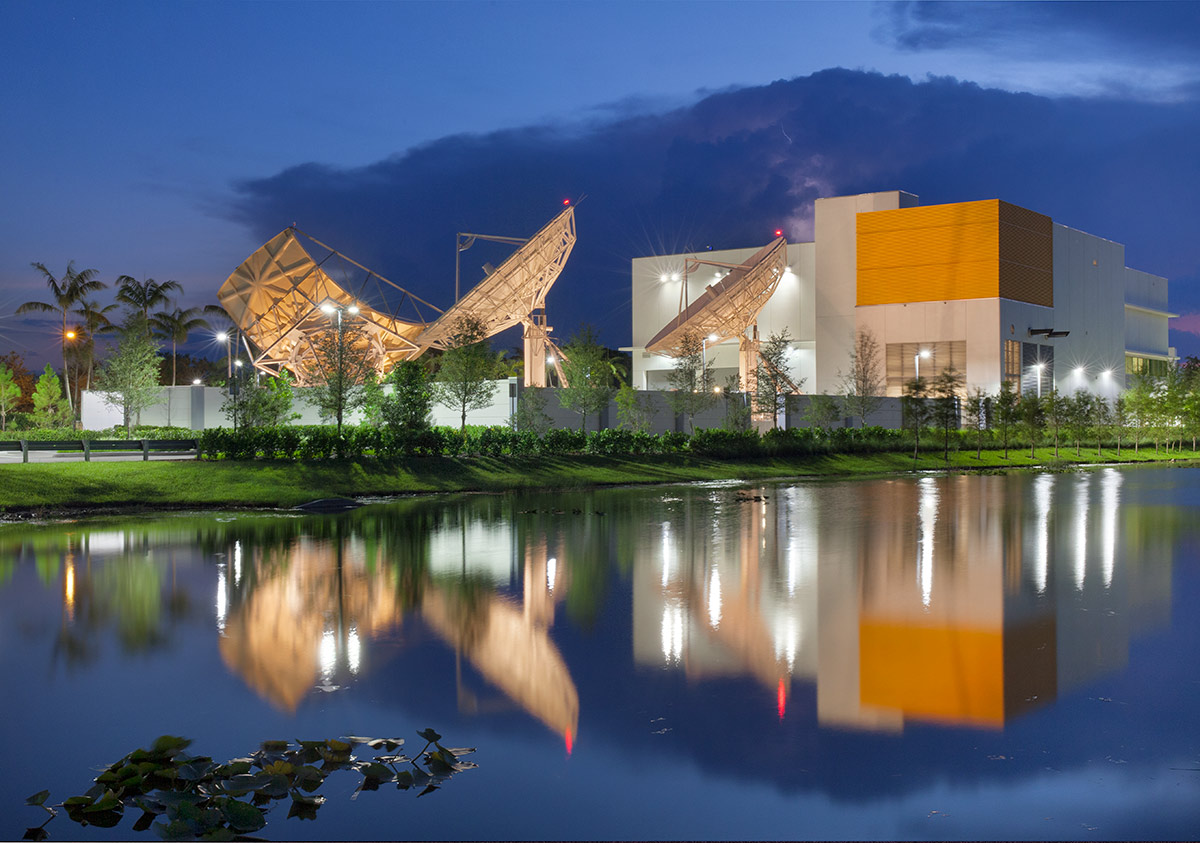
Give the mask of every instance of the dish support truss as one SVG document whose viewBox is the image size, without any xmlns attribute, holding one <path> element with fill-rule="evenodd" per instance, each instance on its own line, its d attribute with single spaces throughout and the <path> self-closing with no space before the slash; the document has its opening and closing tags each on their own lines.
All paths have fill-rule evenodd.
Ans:
<svg viewBox="0 0 1200 843">
<path fill-rule="evenodd" d="M 558 368 L 561 355 L 549 336 L 553 329 L 547 325 L 545 311 L 546 295 L 561 273 L 576 242 L 574 206 L 565 209 L 527 241 L 417 337 L 418 355 L 429 348 L 445 348 L 459 320 L 464 317 L 474 318 L 482 324 L 486 336 L 492 336 L 518 324 L 522 325 L 525 367 L 524 383 L 526 387 L 546 387 L 546 352 L 554 352 L 554 365 Z"/>
<path fill-rule="evenodd" d="M 787 242 L 781 235 L 741 264 L 731 264 L 694 258 L 686 260 L 679 312 L 646 346 L 647 351 L 673 357 L 679 356 L 682 338 L 689 333 L 703 337 L 716 336 L 710 343 L 714 345 L 737 337 L 739 344 L 739 374 L 744 391 L 754 398 L 757 393 L 757 372 L 760 364 L 770 368 L 795 394 L 800 391 L 786 374 L 778 371 L 761 355 L 756 319 L 774 293 L 787 267 Z M 722 280 L 707 287 L 690 305 L 686 303 L 687 277 L 702 265 L 721 267 L 731 270 Z"/>
</svg>

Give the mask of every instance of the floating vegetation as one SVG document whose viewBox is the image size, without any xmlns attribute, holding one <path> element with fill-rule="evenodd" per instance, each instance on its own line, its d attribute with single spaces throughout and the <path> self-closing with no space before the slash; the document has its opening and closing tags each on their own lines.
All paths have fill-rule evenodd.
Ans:
<svg viewBox="0 0 1200 843">
<path fill-rule="evenodd" d="M 223 763 L 185 752 L 192 742 L 184 737 L 160 736 L 149 749 L 136 749 L 105 769 L 84 795 L 70 797 L 58 806 L 47 805 L 48 789 L 27 798 L 26 804 L 44 809 L 50 815 L 42 825 L 26 829 L 23 840 L 48 840 L 46 826 L 61 809 L 80 826 L 116 827 L 124 817 L 126 809 L 140 809 L 142 813 L 131 828 L 136 832 L 152 831 L 165 840 L 235 840 L 264 828 L 267 813 L 277 801 L 289 800 L 288 818 L 313 820 L 326 798 L 316 793 L 332 773 L 346 770 L 362 776 L 354 794 L 392 784 L 401 790 L 416 789 L 421 797 L 435 790 L 450 776 L 478 765 L 460 759 L 474 748 L 446 748 L 435 730 L 426 729 L 416 733 L 427 743 L 413 758 L 399 752 L 405 739 L 354 737 L 305 741 L 266 741 L 252 754 Z M 361 757 L 354 755 L 355 748 L 370 750 Z"/>
</svg>

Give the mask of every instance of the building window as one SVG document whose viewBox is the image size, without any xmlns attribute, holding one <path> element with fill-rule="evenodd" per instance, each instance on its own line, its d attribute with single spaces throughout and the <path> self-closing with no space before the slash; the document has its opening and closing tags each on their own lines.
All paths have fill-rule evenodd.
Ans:
<svg viewBox="0 0 1200 843">
<path fill-rule="evenodd" d="M 1021 344 L 1021 368 L 1020 393 L 1037 393 L 1043 395 L 1049 394 L 1054 385 L 1054 350 L 1052 346 L 1026 342 Z"/>
<path fill-rule="evenodd" d="M 1126 363 L 1125 370 L 1127 375 L 1147 375 L 1155 377 L 1166 376 L 1170 366 L 1169 361 L 1161 359 L 1135 355 L 1126 355 Z"/>
<path fill-rule="evenodd" d="M 920 377 L 928 384 L 948 369 L 954 369 L 965 382 L 966 362 L 966 340 L 951 341 L 912 343 L 887 343 L 886 348 L 886 394 L 893 397 L 903 395 L 904 386 L 918 375 L 918 357 Z"/>
<path fill-rule="evenodd" d="M 1021 378 L 1022 342 L 1015 340 L 1004 340 L 1002 380 L 1010 382 L 1019 392 Z"/>
</svg>

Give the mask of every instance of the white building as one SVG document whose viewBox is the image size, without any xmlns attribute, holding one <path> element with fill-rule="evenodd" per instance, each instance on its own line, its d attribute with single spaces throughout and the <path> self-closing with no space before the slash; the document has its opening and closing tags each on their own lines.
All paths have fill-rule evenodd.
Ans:
<svg viewBox="0 0 1200 843">
<path fill-rule="evenodd" d="M 1057 224 L 1048 217 L 997 199 L 921 207 L 916 196 L 899 190 L 816 200 L 814 242 L 787 245 L 787 269 L 757 322 L 762 340 L 786 329 L 792 339 L 789 373 L 805 393 L 840 393 L 856 331 L 870 329 L 885 359 L 887 395 L 896 396 L 913 376 L 932 377 L 950 367 L 965 375 L 966 388 L 995 392 L 1004 378 L 1026 390 L 1057 388 L 1068 393 L 1084 388 L 1105 396 L 1124 387 L 1127 373 L 1163 371 L 1176 355 L 1168 340 L 1167 280 L 1125 266 L 1123 245 Z M 634 384 L 643 389 L 664 388 L 672 359 L 644 351 L 649 341 L 679 313 L 681 294 L 689 305 L 725 272 L 706 264 L 685 273 L 686 260 L 734 264 L 746 261 L 762 244 L 750 248 L 637 258 L 632 261 L 632 341 Z M 714 361 L 717 384 L 738 372 L 738 343 L 728 340 L 705 350 Z"/>
</svg>

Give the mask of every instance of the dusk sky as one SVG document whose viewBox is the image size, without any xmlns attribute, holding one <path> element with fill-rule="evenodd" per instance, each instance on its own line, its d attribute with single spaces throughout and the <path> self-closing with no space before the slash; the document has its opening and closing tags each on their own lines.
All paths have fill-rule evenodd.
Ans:
<svg viewBox="0 0 1200 843">
<path fill-rule="evenodd" d="M 110 284 L 121 274 L 182 282 L 188 305 L 214 303 L 218 286 L 251 251 L 292 223 L 440 307 L 452 303 L 456 230 L 527 237 L 556 213 L 564 197 L 588 196 L 577 212 L 579 245 L 548 300 L 548 318 L 563 341 L 585 320 L 613 347 L 630 344 L 629 260 L 638 256 L 693 248 L 761 246 L 782 226 L 792 240 L 811 239 L 812 200 L 820 196 L 894 189 L 917 193 L 923 204 L 1001 198 L 1126 246 L 1126 264 L 1171 279 L 1172 343 L 1182 356 L 1200 352 L 1200 3 L 533 3 L 226 3 L 8 2 L 1 5 L 0 155 L 0 352 L 18 349 L 33 369 L 58 358 L 55 322 L 12 316 L 19 303 L 49 295 L 31 261 L 61 274 L 72 259 Z M 479 281 L 483 251 L 464 260 L 464 286 Z"/>
</svg>

